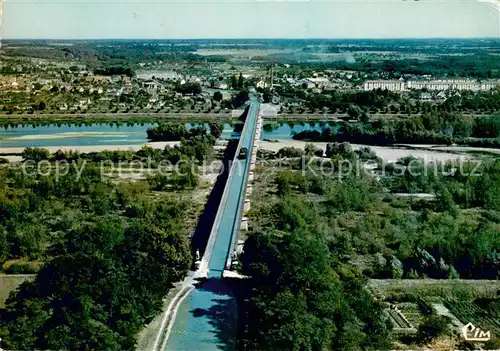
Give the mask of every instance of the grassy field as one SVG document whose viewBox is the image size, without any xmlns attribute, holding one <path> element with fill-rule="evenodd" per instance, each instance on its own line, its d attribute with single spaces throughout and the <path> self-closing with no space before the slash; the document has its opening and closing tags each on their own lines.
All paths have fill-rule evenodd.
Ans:
<svg viewBox="0 0 500 351">
<path fill-rule="evenodd" d="M 416 294 L 420 296 L 437 296 L 447 298 L 454 297 L 465 294 L 471 297 L 477 297 L 494 296 L 500 289 L 500 281 L 496 280 L 463 280 L 459 279 L 455 280 L 451 279 L 447 280 L 425 279 L 371 279 L 368 284 L 368 288 L 377 296 L 381 297 L 390 295 L 405 294 Z"/>
<path fill-rule="evenodd" d="M 204 56 L 220 55 L 221 56 L 233 56 L 240 57 L 242 56 L 246 58 L 256 56 L 265 56 L 273 54 L 291 53 L 294 50 L 284 49 L 200 49 L 195 52 L 196 54 Z"/>
<path fill-rule="evenodd" d="M 0 277 L 0 308 L 4 307 L 4 304 L 8 297 L 10 292 L 16 289 L 20 284 L 29 279 L 33 279 L 36 275 L 5 275 L 1 274 Z"/>
</svg>

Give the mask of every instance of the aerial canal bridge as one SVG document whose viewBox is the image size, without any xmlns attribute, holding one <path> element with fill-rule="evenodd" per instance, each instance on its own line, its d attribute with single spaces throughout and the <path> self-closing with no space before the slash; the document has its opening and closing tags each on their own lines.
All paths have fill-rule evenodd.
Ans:
<svg viewBox="0 0 500 351">
<path fill-rule="evenodd" d="M 236 348 L 236 336 L 238 320 L 236 299 L 229 288 L 223 280 L 224 272 L 231 267 L 232 260 L 235 255 L 242 218 L 244 211 L 248 210 L 249 203 L 245 202 L 248 182 L 253 178 L 252 168 L 255 164 L 256 153 L 254 149 L 254 143 L 260 134 L 261 119 L 259 114 L 260 106 L 256 96 L 252 96 L 240 138 L 233 161 L 230 165 L 227 181 L 223 193 L 204 253 L 196 271 L 185 279 L 181 290 L 173 299 L 165 314 L 160 332 L 157 337 L 154 348 L 158 350 L 178 351 L 183 350 L 201 350 L 205 351 L 216 350 L 230 350 Z"/>
</svg>

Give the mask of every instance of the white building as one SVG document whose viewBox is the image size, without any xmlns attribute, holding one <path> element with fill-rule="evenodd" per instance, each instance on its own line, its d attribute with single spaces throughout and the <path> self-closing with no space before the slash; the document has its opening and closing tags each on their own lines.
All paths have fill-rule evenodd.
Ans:
<svg viewBox="0 0 500 351">
<path fill-rule="evenodd" d="M 255 85 L 256 88 L 258 88 L 262 89 L 267 87 L 267 83 L 263 80 L 259 80 Z"/>
<path fill-rule="evenodd" d="M 402 80 L 376 80 L 366 81 L 364 84 L 364 90 L 367 91 L 377 89 L 396 91 L 401 91 L 411 89 L 421 90 L 422 89 L 444 91 L 442 90 L 461 90 L 482 91 L 486 91 L 500 86 L 500 81 L 490 81 L 480 82 L 468 79 L 455 79 L 433 80 L 425 79 L 427 80 L 410 80 L 406 82 Z"/>
<path fill-rule="evenodd" d="M 429 93 L 421 93 L 420 96 L 420 100 L 430 100 L 432 99 L 432 95 Z"/>
<path fill-rule="evenodd" d="M 399 91 L 406 90 L 406 83 L 402 80 L 373 80 L 371 81 L 366 81 L 364 84 L 364 90 L 366 91 L 378 89 L 394 91 Z"/>
<path fill-rule="evenodd" d="M 316 84 L 311 81 L 308 79 L 304 79 L 297 81 L 297 85 L 304 87 L 306 89 L 312 89 L 316 87 Z"/>
<path fill-rule="evenodd" d="M 428 80 L 408 81 L 407 86 L 408 89 L 423 89 L 425 88 L 429 90 L 446 90 L 450 89 L 457 90 L 470 90 L 474 91 L 485 90 L 487 89 L 481 89 L 481 83 L 473 80 L 463 79 L 446 79 L 444 80 Z"/>
<path fill-rule="evenodd" d="M 329 79 L 324 77 L 314 77 L 312 78 L 306 78 L 305 80 L 315 85 L 315 87 L 320 88 L 324 87 L 329 85 L 330 83 Z"/>
</svg>

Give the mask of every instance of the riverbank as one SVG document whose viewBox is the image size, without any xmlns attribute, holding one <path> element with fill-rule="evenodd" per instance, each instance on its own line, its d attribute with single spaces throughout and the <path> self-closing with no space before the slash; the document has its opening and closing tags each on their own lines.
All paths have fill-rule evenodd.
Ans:
<svg viewBox="0 0 500 351">
<path fill-rule="evenodd" d="M 49 153 L 54 153 L 59 150 L 66 151 L 77 151 L 83 153 L 95 152 L 99 152 L 107 150 L 120 151 L 127 151 L 129 150 L 136 151 L 140 150 L 143 146 L 147 146 L 156 149 L 163 149 L 167 146 L 173 147 L 181 142 L 175 141 L 171 141 L 167 142 L 152 142 L 134 145 L 91 145 L 69 146 L 55 146 L 43 147 L 51 152 Z M 25 148 L 23 147 L 4 147 L 0 149 L 0 156 L 7 158 L 13 156 L 20 156 Z"/>
<path fill-rule="evenodd" d="M 104 113 L 65 113 L 43 114 L 20 114 L 16 115 L 12 114 L 0 114 L 0 121 L 9 120 L 13 121 L 22 119 L 24 121 L 51 120 L 56 121 L 61 120 L 81 120 L 81 122 L 85 122 L 85 120 L 96 120 L 103 119 L 107 120 L 122 119 L 145 119 L 149 118 L 154 119 L 166 119 L 185 120 L 190 121 L 199 119 L 202 120 L 209 120 L 213 119 L 222 120 L 227 120 L 236 119 L 232 117 L 231 110 L 226 111 L 222 111 L 219 113 L 209 113 L 183 112 L 162 112 L 158 113 L 152 112 Z"/>
<path fill-rule="evenodd" d="M 411 156 L 418 158 L 422 158 L 428 161 L 439 161 L 443 162 L 458 159 L 469 159 L 474 157 L 468 153 L 475 152 L 500 154 L 500 150 L 496 149 L 464 147 L 451 146 L 449 147 L 429 145 L 400 145 L 391 147 L 381 146 L 369 146 L 382 160 L 389 162 L 393 162 L 400 158 Z M 91 145 L 69 146 L 53 146 L 45 147 L 51 153 L 61 150 L 66 151 L 77 151 L 82 153 L 99 152 L 107 150 L 122 151 L 139 151 L 144 145 L 156 149 L 163 149 L 167 146 L 173 147 L 180 142 L 171 141 L 169 142 L 152 142 L 133 145 Z M 284 147 L 292 147 L 304 149 L 306 144 L 312 143 L 310 142 L 295 140 L 279 139 L 274 142 L 262 140 L 257 141 L 258 147 L 264 150 L 275 152 Z M 2 147 L 0 150 L 0 157 L 8 159 L 11 162 L 17 162 L 22 160 L 20 156 L 25 148 L 23 147 Z M 326 150 L 327 142 L 312 142 L 316 147 Z M 357 144 L 351 144 L 354 150 L 359 149 L 369 145 Z"/>
<path fill-rule="evenodd" d="M 500 149 L 492 148 L 477 147 L 461 146 L 453 146 L 431 145 L 420 145 L 402 144 L 396 146 L 403 147 L 415 149 L 430 150 L 434 151 L 449 152 L 472 153 L 482 153 L 487 154 L 496 155 L 500 156 Z"/>
<path fill-rule="evenodd" d="M 409 145 L 394 146 L 390 147 L 382 146 L 372 146 L 360 144 L 350 144 L 354 150 L 369 146 L 382 160 L 389 162 L 393 162 L 400 158 L 411 156 L 418 158 L 422 158 L 428 161 L 438 161 L 443 162 L 458 159 L 469 159 L 473 158 L 465 152 L 469 150 L 460 150 L 460 147 L 450 148 L 449 150 L 435 149 L 431 145 L 427 145 L 428 148 L 422 148 L 422 144 L 415 148 Z M 284 147 L 292 147 L 304 149 L 306 144 L 312 143 L 317 147 L 326 150 L 327 142 L 310 142 L 298 140 L 277 140 L 275 142 L 259 140 L 257 146 L 262 149 L 275 152 Z M 476 148 L 467 148 L 471 150 Z"/>
<path fill-rule="evenodd" d="M 194 112 L 190 111 L 170 112 L 120 112 L 116 113 L 110 112 L 80 113 L 65 113 L 21 114 L 10 114 L 0 113 L 0 121 L 5 120 L 21 120 L 25 121 L 34 120 L 34 121 L 41 120 L 81 120 L 83 123 L 85 120 L 102 119 L 110 120 L 117 119 L 144 119 L 148 118 L 153 119 L 165 119 L 186 120 L 190 121 L 198 119 L 204 121 L 213 119 L 220 120 L 234 120 L 238 118 L 233 116 L 232 110 L 216 112 Z M 301 113 L 297 112 L 291 113 L 284 112 L 280 113 L 275 116 L 264 116 L 265 120 L 284 121 L 288 120 L 299 121 L 315 120 L 316 121 L 338 121 L 352 118 L 346 113 L 323 113 L 319 111 Z M 369 115 L 371 119 L 403 119 L 422 115 L 421 113 L 409 114 L 403 114 L 377 113 Z M 467 116 L 483 118 L 492 116 L 492 114 L 463 114 Z"/>
<path fill-rule="evenodd" d="M 7 142 L 15 140 L 50 140 L 55 139 L 78 138 L 90 138 L 95 137 L 118 138 L 124 138 L 128 137 L 128 134 L 117 132 L 61 132 L 63 133 L 45 134 L 21 135 L 21 136 L 4 139 L 4 142 Z"/>
</svg>

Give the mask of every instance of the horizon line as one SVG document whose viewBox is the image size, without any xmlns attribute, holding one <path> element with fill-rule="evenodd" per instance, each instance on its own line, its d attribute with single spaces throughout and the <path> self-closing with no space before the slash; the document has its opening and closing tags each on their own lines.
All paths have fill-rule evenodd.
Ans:
<svg viewBox="0 0 500 351">
<path fill-rule="evenodd" d="M 292 37 L 287 38 L 285 37 L 273 37 L 235 38 L 229 37 L 225 38 L 221 37 L 199 38 L 127 38 L 80 38 L 12 38 L 1 38 L 0 41 L 15 41 L 19 40 L 30 41 L 45 41 L 49 40 L 60 41 L 99 41 L 120 40 L 127 41 L 125 40 L 142 41 L 160 41 L 164 40 L 181 41 L 217 40 L 229 40 L 233 41 L 242 40 L 437 40 L 483 40 L 487 39 L 500 40 L 500 36 L 482 36 L 480 37 L 355 37 L 351 38 L 347 37 L 326 37 L 322 38 L 320 37 L 314 38 Z"/>
</svg>

